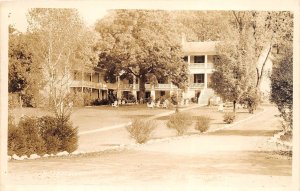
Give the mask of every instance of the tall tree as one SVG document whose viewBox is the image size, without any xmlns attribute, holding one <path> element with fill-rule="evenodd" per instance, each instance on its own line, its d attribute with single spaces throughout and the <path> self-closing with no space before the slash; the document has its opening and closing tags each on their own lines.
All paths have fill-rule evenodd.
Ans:
<svg viewBox="0 0 300 191">
<path fill-rule="evenodd" d="M 280 52 L 285 50 L 286 44 L 292 44 L 293 36 L 293 14 L 287 11 L 269 12 L 262 11 L 258 12 L 253 10 L 250 14 L 250 28 L 253 33 L 254 46 L 255 52 L 255 56 L 258 60 L 257 65 L 257 87 L 259 87 L 261 83 L 264 76 L 264 72 L 267 61 L 271 58 L 271 54 L 273 55 L 273 59 L 275 58 L 274 55 L 278 55 Z"/>
<path fill-rule="evenodd" d="M 29 106 L 36 106 L 36 102 L 38 102 L 39 92 L 40 87 L 41 89 L 42 83 L 42 77 L 39 71 L 39 63 L 33 62 L 33 54 L 32 54 L 30 37 L 26 32 L 25 34 L 21 33 L 15 29 L 11 26 L 9 26 L 9 70 L 8 81 L 9 93 L 13 93 L 18 94 L 22 103 L 19 104 Z"/>
<path fill-rule="evenodd" d="M 58 117 L 64 118 L 70 116 L 70 109 L 69 88 L 71 76 L 74 69 L 81 69 L 83 72 L 86 71 L 92 70 L 97 63 L 97 53 L 94 46 L 97 41 L 97 36 L 85 26 L 76 9 L 50 9 L 38 8 L 29 10 L 28 18 L 29 24 L 28 30 L 32 35 L 32 40 L 34 42 L 34 62 L 40 63 L 43 70 L 46 83 L 45 91 L 48 96 L 49 105 Z"/>
<path fill-rule="evenodd" d="M 233 102 L 234 106 L 233 110 L 235 111 L 235 107 L 236 103 L 239 103 L 249 98 L 255 90 L 256 80 L 255 61 L 254 61 L 251 53 L 251 48 L 247 42 L 246 44 L 249 34 L 247 31 L 243 31 L 236 40 L 226 41 L 222 42 L 218 47 L 218 55 L 214 59 L 214 64 L 215 70 L 211 77 L 212 83 L 212 87 L 216 92 L 217 94 L 221 96 L 223 100 L 227 100 Z"/>
<path fill-rule="evenodd" d="M 140 97 L 143 98 L 145 90 L 145 83 L 149 82 L 153 84 L 157 83 L 157 80 L 168 78 L 171 82 L 180 87 L 186 86 L 188 70 L 182 59 L 183 55 L 181 48 L 181 39 L 175 26 L 174 21 L 169 13 L 165 11 L 143 10 L 113 10 L 107 16 L 96 23 L 96 31 L 100 32 L 101 38 L 99 44 L 101 52 L 99 65 L 107 69 L 107 77 L 111 74 L 122 74 L 122 77 L 129 78 L 136 76 L 139 80 Z"/>
<path fill-rule="evenodd" d="M 221 43 L 223 47 L 219 48 L 219 63 L 226 65 L 232 61 L 238 65 L 237 63 L 242 63 L 242 65 L 248 65 L 247 69 L 243 75 L 248 75 L 252 77 L 248 79 L 251 81 L 251 86 L 242 94 L 238 100 L 250 104 L 249 106 L 254 105 L 259 101 L 260 93 L 260 85 L 263 78 L 270 77 L 265 75 L 265 67 L 267 62 L 270 58 L 270 55 L 273 47 L 278 47 L 280 43 L 282 47 L 282 38 L 289 41 L 292 37 L 292 15 L 288 12 L 274 12 L 238 11 L 232 11 L 231 18 L 229 18 L 229 24 L 230 33 L 224 34 L 225 40 Z M 224 83 L 224 81 L 216 76 L 220 76 L 220 74 L 215 73 L 212 81 Z M 220 94 L 226 94 L 227 89 L 221 90 L 219 87 L 215 87 Z M 232 84 L 226 84 L 225 82 L 224 86 L 232 87 Z M 234 46 L 230 45 L 235 42 L 239 42 Z M 231 99 L 235 96 L 224 96 Z M 218 70 L 215 72 L 219 72 L 223 69 Z M 233 52 L 238 54 L 232 54 Z M 225 45 L 226 43 L 230 46 Z M 255 83 L 252 81 L 255 80 Z M 228 51 L 232 53 L 228 53 Z M 232 68 L 231 72 L 233 72 Z"/>
<path fill-rule="evenodd" d="M 218 50 L 217 54 L 218 54 L 215 58 L 215 70 L 212 76 L 212 88 L 225 100 L 232 101 L 234 105 L 233 109 L 235 113 L 235 105 L 240 102 L 247 101 L 250 107 L 250 112 L 252 112 L 253 107 L 252 98 L 255 91 L 256 67 L 256 61 L 253 56 L 254 52 L 253 45 L 254 47 L 253 41 L 250 40 L 252 35 L 249 29 L 248 16 L 246 12 L 232 12 L 233 17 L 234 19 L 230 21 L 233 27 L 229 26 L 230 33 L 225 34 L 223 41 L 219 44 L 217 48 Z"/>
<path fill-rule="evenodd" d="M 273 71 L 271 78 L 272 85 L 271 94 L 271 101 L 275 103 L 277 105 L 278 109 L 280 112 L 283 119 L 283 124 L 282 124 L 286 131 L 287 130 L 291 130 L 293 126 L 293 74 L 293 56 L 292 49 L 289 49 L 289 53 L 286 54 L 278 60 L 274 61 L 276 62 Z"/>
<path fill-rule="evenodd" d="M 223 35 L 225 31 L 224 31 L 227 27 L 230 15 L 230 13 L 225 11 L 172 11 L 172 14 L 177 25 L 179 31 L 186 35 L 188 41 L 218 41 L 222 40 Z"/>
</svg>

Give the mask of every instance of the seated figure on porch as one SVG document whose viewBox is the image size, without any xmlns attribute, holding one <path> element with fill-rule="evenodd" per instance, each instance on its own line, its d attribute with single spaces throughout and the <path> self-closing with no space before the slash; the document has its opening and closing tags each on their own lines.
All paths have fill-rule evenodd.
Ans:
<svg viewBox="0 0 300 191">
<path fill-rule="evenodd" d="M 155 106 L 155 107 L 159 108 L 161 103 L 161 102 L 162 101 L 158 100 Z"/>
<path fill-rule="evenodd" d="M 189 105 L 189 101 L 190 100 L 186 99 L 184 101 L 185 104 L 183 105 Z"/>
<path fill-rule="evenodd" d="M 112 105 L 114 107 L 118 107 L 118 101 L 116 99 Z"/>
<path fill-rule="evenodd" d="M 168 108 L 169 104 L 169 102 L 167 98 L 163 103 L 163 107 L 162 105 L 163 108 Z"/>
<path fill-rule="evenodd" d="M 147 107 L 152 108 L 154 108 L 155 104 L 152 100 L 151 102 L 147 102 Z"/>
</svg>

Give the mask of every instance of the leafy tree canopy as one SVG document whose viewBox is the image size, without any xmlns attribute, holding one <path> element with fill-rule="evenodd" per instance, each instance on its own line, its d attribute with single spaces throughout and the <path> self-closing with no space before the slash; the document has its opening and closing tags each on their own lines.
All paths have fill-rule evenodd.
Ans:
<svg viewBox="0 0 300 191">
<path fill-rule="evenodd" d="M 121 74 L 129 79 L 133 75 L 140 79 L 140 89 L 142 92 L 145 90 L 144 86 L 146 82 L 155 83 L 159 80 L 169 78 L 170 81 L 181 87 L 185 86 L 187 79 L 187 67 L 182 60 L 183 54 L 181 47 L 181 38 L 178 32 L 175 24 L 169 12 L 164 11 L 144 10 L 114 10 L 109 13 L 108 16 L 97 22 L 96 29 L 101 36 L 101 40 L 99 41 L 99 45 L 101 52 L 99 65 L 102 67 L 107 69 L 107 79 L 111 78 L 110 74 Z"/>
</svg>

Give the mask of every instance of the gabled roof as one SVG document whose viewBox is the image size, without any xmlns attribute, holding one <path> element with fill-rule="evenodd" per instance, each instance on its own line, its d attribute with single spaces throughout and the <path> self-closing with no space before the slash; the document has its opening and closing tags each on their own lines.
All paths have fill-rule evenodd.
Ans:
<svg viewBox="0 0 300 191">
<path fill-rule="evenodd" d="M 183 42 L 182 46 L 183 52 L 188 54 L 195 53 L 208 53 L 215 54 L 216 52 L 216 46 L 219 41 L 207 41 L 205 42 Z"/>
</svg>

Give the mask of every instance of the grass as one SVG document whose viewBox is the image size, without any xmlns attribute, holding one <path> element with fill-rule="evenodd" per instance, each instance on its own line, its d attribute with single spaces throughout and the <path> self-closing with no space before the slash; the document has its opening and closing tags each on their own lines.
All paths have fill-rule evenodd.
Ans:
<svg viewBox="0 0 300 191">
<path fill-rule="evenodd" d="M 136 117 L 140 119 L 162 113 L 171 111 L 172 110 L 160 109 L 150 109 L 145 106 L 147 105 L 134 105 L 130 106 L 127 106 L 116 108 L 109 106 L 99 106 L 93 107 L 75 108 L 72 116 L 71 117 L 74 126 L 78 126 L 79 133 L 85 131 L 93 130 L 131 122 L 131 119 Z M 136 142 L 130 138 L 126 129 L 121 128 L 103 132 L 81 135 L 80 134 L 79 143 L 79 148 L 86 151 L 91 150 L 100 149 L 108 147 L 108 144 L 130 144 Z M 224 125 L 222 112 L 217 112 L 217 107 L 201 107 L 188 110 L 189 111 L 182 111 L 182 113 L 188 112 L 193 118 L 193 120 L 202 115 L 207 115 L 211 117 L 210 130 L 221 128 Z M 176 131 L 168 128 L 166 124 L 169 117 L 161 117 L 157 119 L 157 127 L 153 132 L 152 139 L 172 137 L 177 136 Z M 44 111 L 40 109 L 28 108 L 23 108 L 24 113 L 27 115 L 34 115 L 38 114 L 41 115 Z M 249 116 L 250 114 L 241 110 L 236 110 L 240 120 L 241 120 Z M 198 134 L 199 131 L 195 130 L 193 126 L 187 130 L 186 134 Z M 16 111 L 17 115 L 21 111 Z"/>
</svg>

